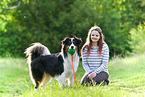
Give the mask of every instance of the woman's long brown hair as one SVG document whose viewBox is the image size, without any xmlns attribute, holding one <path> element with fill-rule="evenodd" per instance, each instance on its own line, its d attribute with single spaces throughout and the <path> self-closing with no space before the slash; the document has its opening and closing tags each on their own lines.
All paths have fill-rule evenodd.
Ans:
<svg viewBox="0 0 145 97">
<path fill-rule="evenodd" d="M 83 51 L 86 46 L 87 46 L 87 56 L 89 56 L 91 48 L 92 44 L 91 46 L 92 42 L 91 37 L 90 38 L 92 31 L 98 31 L 100 35 L 100 39 L 98 40 L 97 45 L 99 47 L 98 50 L 100 57 L 101 55 L 104 41 L 103 38 L 104 38 L 102 32 L 102 30 L 97 26 L 95 26 L 96 28 L 92 30 L 91 29 L 91 33 L 90 31 L 88 35 L 90 36 L 88 36 L 89 40 L 89 43 L 84 45 L 82 48 L 81 55 Z"/>
</svg>

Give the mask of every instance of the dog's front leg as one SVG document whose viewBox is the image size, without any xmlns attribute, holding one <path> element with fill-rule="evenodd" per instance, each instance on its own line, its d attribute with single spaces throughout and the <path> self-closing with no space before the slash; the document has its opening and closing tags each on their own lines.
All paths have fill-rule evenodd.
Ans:
<svg viewBox="0 0 145 97">
<path fill-rule="evenodd" d="M 66 78 L 65 73 L 62 73 L 58 78 L 60 88 L 61 87 L 65 87 L 66 83 Z"/>
<path fill-rule="evenodd" d="M 74 81 L 73 74 L 68 80 L 68 85 L 71 87 L 73 87 L 73 83 Z"/>
</svg>

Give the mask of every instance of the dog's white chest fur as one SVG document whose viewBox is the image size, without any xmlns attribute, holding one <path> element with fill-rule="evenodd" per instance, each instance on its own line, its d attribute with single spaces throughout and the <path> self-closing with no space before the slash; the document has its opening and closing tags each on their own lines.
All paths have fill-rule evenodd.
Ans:
<svg viewBox="0 0 145 97">
<path fill-rule="evenodd" d="M 58 79 L 62 84 L 63 82 L 64 87 L 65 86 L 65 82 L 67 78 L 68 80 L 68 84 L 69 86 L 73 86 L 73 79 L 74 81 L 73 75 L 74 77 L 73 73 L 72 62 L 71 56 L 69 53 L 68 56 L 64 58 L 63 56 L 64 62 L 64 71 L 59 77 L 58 75 Z M 77 53 L 76 52 L 73 56 L 73 60 L 74 70 L 76 73 L 79 63 L 79 57 Z"/>
<path fill-rule="evenodd" d="M 68 55 L 64 60 L 64 70 L 66 73 L 71 72 L 69 73 L 73 73 L 72 64 L 72 59 L 70 54 L 68 54 Z M 73 56 L 73 60 L 74 70 L 76 73 L 77 69 L 77 68 L 79 64 L 78 65 L 79 61 L 79 56 L 75 53 Z"/>
</svg>

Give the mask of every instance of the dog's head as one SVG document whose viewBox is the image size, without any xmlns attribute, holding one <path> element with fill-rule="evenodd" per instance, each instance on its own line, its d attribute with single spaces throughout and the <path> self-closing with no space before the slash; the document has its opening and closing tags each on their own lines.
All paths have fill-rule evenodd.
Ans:
<svg viewBox="0 0 145 97">
<path fill-rule="evenodd" d="M 75 35 L 73 38 L 69 38 L 69 37 L 64 38 L 64 40 L 62 42 L 62 49 L 64 53 L 65 56 L 67 56 L 69 48 L 70 49 L 75 49 L 76 53 L 78 53 L 79 56 L 80 49 L 80 45 L 82 41 L 81 39 L 76 37 Z"/>
</svg>

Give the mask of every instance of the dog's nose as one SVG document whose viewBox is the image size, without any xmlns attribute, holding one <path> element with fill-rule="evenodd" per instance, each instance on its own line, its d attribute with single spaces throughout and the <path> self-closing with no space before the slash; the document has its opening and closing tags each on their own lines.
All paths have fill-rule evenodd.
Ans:
<svg viewBox="0 0 145 97">
<path fill-rule="evenodd" d="M 74 46 L 71 46 L 71 49 L 74 49 Z"/>
</svg>

